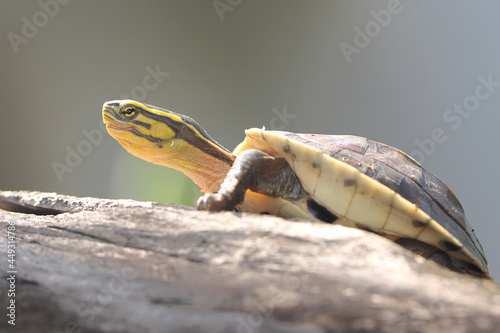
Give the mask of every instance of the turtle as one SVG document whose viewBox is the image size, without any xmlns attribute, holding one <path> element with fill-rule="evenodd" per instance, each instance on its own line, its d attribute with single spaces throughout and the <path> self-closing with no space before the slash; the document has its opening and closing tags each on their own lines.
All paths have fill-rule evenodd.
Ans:
<svg viewBox="0 0 500 333">
<path fill-rule="evenodd" d="M 259 128 L 250 128 L 245 131 L 245 139 L 231 152 L 216 141 L 192 118 L 162 108 L 132 100 L 113 100 L 103 104 L 103 120 L 109 133 L 130 153 L 146 161 L 180 170 L 197 184 L 203 194 L 197 201 L 197 209 L 212 211 L 236 211 L 275 215 L 288 219 L 305 219 L 363 229 L 390 239 L 410 250 L 455 271 L 490 278 L 483 248 L 466 219 L 462 205 L 449 187 L 410 156 L 398 149 L 363 137 L 347 135 L 303 134 Z"/>
</svg>

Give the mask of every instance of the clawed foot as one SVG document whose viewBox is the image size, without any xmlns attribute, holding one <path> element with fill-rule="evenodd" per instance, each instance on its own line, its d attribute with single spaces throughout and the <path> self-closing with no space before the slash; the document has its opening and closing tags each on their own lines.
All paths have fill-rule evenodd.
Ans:
<svg viewBox="0 0 500 333">
<path fill-rule="evenodd" d="M 231 199 L 224 195 L 220 193 L 209 193 L 200 197 L 197 201 L 197 210 L 216 211 L 230 211 L 234 210 L 235 206 Z"/>
</svg>

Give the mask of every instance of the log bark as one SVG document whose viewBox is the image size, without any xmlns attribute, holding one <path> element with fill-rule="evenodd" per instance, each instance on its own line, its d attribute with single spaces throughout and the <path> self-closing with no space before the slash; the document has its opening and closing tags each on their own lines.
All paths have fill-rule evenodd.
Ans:
<svg viewBox="0 0 500 333">
<path fill-rule="evenodd" d="M 234 332 L 240 333 L 325 332 L 498 332 L 500 327 L 500 288 L 492 281 L 452 272 L 424 259 L 377 235 L 341 226 L 303 221 L 289 221 L 270 216 L 233 213 L 209 213 L 182 206 L 150 202 L 80 198 L 40 192 L 0 192 L 0 246 L 2 309 L 1 332 Z M 11 268 L 8 263 L 7 245 L 14 239 L 6 237 L 9 226 L 14 226 L 15 262 Z M 15 299 L 15 326 L 9 324 L 8 308 L 11 299 Z M 6 278 L 15 275 L 15 297 L 6 297 L 13 284 Z"/>
</svg>

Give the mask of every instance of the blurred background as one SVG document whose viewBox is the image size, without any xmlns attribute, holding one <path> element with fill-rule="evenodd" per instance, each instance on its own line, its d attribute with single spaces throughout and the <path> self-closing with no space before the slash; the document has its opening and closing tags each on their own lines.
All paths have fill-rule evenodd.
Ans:
<svg viewBox="0 0 500 333">
<path fill-rule="evenodd" d="M 71 1 L 65 0 L 3 1 L 1 5 L 0 80 L 1 119 L 0 124 L 0 189 L 51 191 L 69 195 L 161 201 L 193 205 L 200 193 L 191 181 L 178 172 L 150 164 L 130 155 L 102 127 L 101 108 L 104 101 L 115 99 L 132 98 L 188 115 L 197 120 L 217 141 L 232 150 L 243 138 L 245 128 L 262 127 L 300 132 L 359 135 L 397 147 L 409 153 L 445 182 L 460 199 L 490 262 L 490 272 L 500 280 L 500 226 L 495 210 L 499 200 L 500 176 L 498 172 L 499 157 L 500 55 L 500 3 L 493 1 L 356 1 L 240 0 L 190 1 Z"/>
</svg>

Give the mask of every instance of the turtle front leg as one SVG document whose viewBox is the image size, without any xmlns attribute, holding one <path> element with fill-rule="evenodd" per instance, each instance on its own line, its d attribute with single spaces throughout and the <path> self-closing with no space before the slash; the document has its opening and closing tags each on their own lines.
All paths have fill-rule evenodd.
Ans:
<svg viewBox="0 0 500 333">
<path fill-rule="evenodd" d="M 292 200 L 298 200 L 306 196 L 306 193 L 295 174 L 285 159 L 281 157 L 275 158 L 261 151 L 255 150 L 247 150 L 238 155 L 233 165 L 227 175 L 218 192 L 205 194 L 198 199 L 197 204 L 199 210 L 217 211 L 226 210 L 234 210 L 237 205 L 244 201 L 246 189 L 259 193 L 275 197 L 281 197 Z"/>
</svg>

